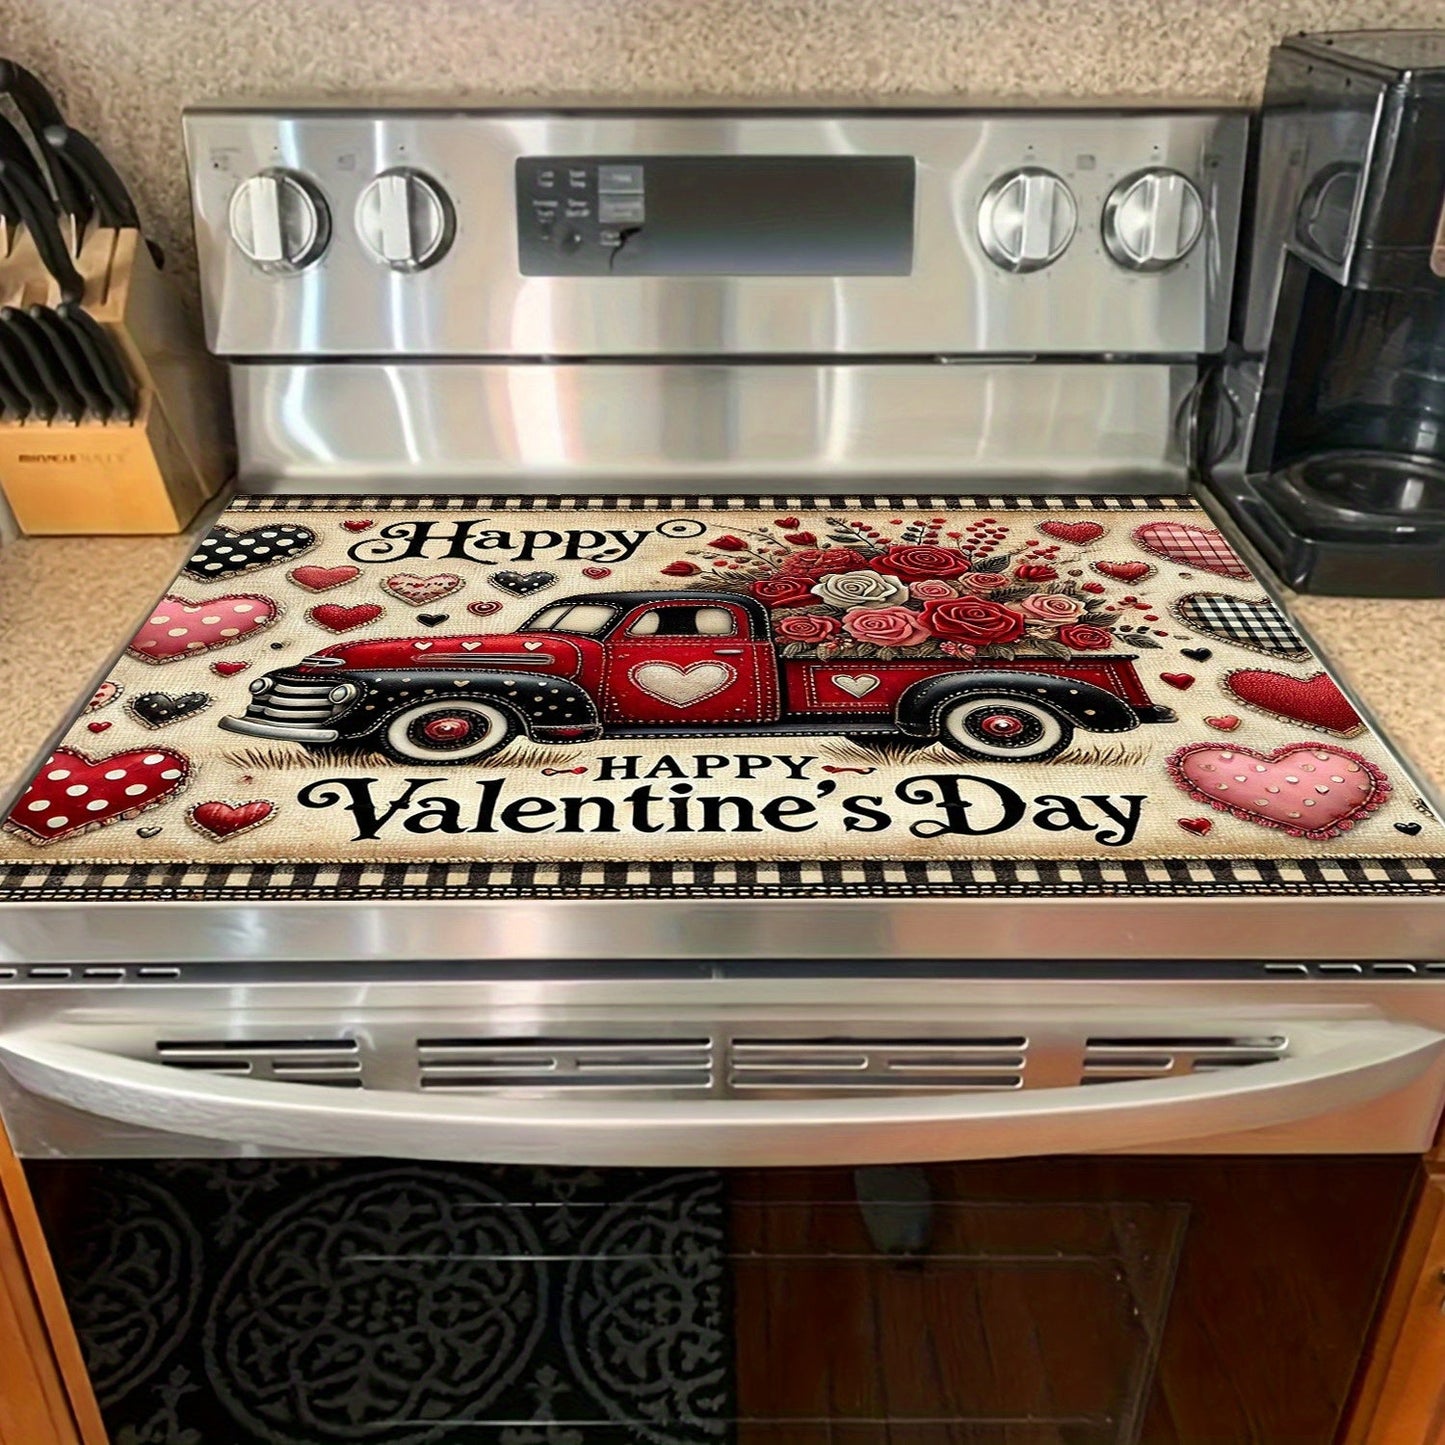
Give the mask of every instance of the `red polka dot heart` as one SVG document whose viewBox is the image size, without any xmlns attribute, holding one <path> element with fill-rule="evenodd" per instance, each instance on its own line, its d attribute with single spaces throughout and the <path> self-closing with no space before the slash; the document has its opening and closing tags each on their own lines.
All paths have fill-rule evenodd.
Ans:
<svg viewBox="0 0 1445 1445">
<path fill-rule="evenodd" d="M 40 769 L 11 811 L 5 827 L 30 842 L 44 844 L 134 817 L 177 793 L 186 783 L 191 768 L 185 755 L 166 749 L 130 749 L 95 759 L 71 748 L 58 748 Z"/>
<path fill-rule="evenodd" d="M 127 646 L 128 653 L 139 660 L 160 665 L 236 643 L 277 621 L 281 608 L 268 597 L 246 594 L 227 594 L 198 603 L 169 593 L 156 605 L 156 609 Z"/>
</svg>

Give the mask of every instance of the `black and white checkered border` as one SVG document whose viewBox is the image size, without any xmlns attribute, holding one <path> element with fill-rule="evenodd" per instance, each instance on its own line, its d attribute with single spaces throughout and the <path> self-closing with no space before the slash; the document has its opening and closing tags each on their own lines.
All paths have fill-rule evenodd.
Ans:
<svg viewBox="0 0 1445 1445">
<path fill-rule="evenodd" d="M 1071 495 L 1067 496 L 881 495 L 655 496 L 601 494 L 577 495 L 390 495 L 243 495 L 232 499 L 229 512 L 400 512 L 423 511 L 554 512 L 603 510 L 669 513 L 679 511 L 722 512 L 788 511 L 792 510 L 874 512 L 905 510 L 939 512 L 955 510 L 1118 512 L 1168 511 L 1201 512 L 1196 500 L 1183 496 Z"/>
<path fill-rule="evenodd" d="M 167 900 L 176 901 L 325 901 L 552 898 L 817 898 L 912 897 L 1004 898 L 1013 897 L 1170 897 L 1292 895 L 1424 895 L 1445 893 L 1445 858 L 1285 860 L 1140 860 L 889 862 L 568 863 L 459 864 L 437 863 L 335 864 L 22 864 L 0 865 L 0 903 Z"/>
</svg>

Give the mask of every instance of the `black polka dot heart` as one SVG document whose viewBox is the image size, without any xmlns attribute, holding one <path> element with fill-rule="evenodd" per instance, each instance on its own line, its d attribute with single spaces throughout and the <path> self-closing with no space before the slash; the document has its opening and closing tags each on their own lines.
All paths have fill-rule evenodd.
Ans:
<svg viewBox="0 0 1445 1445">
<path fill-rule="evenodd" d="M 524 597 L 554 584 L 558 579 L 556 574 L 542 570 L 523 572 L 512 570 L 499 570 L 488 574 L 487 580 L 495 587 L 520 597 Z"/>
<path fill-rule="evenodd" d="M 217 581 L 293 559 L 316 545 L 317 535 L 307 527 L 286 523 L 274 523 L 238 531 L 222 526 L 215 527 L 201 542 L 182 570 L 187 575 L 200 581 Z"/>
</svg>

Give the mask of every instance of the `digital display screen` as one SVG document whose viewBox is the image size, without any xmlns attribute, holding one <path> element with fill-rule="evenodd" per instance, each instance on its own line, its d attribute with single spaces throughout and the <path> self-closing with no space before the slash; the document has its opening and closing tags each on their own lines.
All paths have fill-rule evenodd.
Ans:
<svg viewBox="0 0 1445 1445">
<path fill-rule="evenodd" d="M 759 156 L 757 157 L 527 157 L 516 162 L 520 270 L 527 275 L 865 276 L 910 274 L 912 268 L 916 161 L 911 157 Z"/>
</svg>

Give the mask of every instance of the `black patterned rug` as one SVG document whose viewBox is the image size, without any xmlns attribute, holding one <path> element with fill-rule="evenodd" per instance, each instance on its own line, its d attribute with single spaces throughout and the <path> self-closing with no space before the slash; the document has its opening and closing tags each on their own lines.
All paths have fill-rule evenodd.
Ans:
<svg viewBox="0 0 1445 1445">
<path fill-rule="evenodd" d="M 729 1445 L 736 1414 L 722 1177 L 712 1172 L 586 1171 L 354 1161 L 265 1161 L 34 1164 L 33 1185 L 113 1445 L 329 1445 L 334 1442 L 418 1445 Z"/>
</svg>

